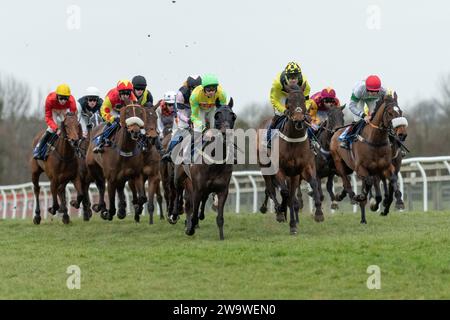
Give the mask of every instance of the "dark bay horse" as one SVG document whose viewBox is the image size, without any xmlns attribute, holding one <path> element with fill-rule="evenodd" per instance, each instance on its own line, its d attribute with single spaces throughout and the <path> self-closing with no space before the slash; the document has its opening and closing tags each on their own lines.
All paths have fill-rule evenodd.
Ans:
<svg viewBox="0 0 450 320">
<path fill-rule="evenodd" d="M 318 181 L 316 175 L 315 158 L 313 152 L 311 151 L 305 121 L 306 108 L 304 94 L 305 84 L 301 88 L 297 85 L 292 85 L 286 88 L 288 95 L 286 102 L 286 121 L 279 134 L 279 153 L 271 156 L 278 156 L 279 169 L 277 173 L 273 175 L 263 175 L 266 186 L 266 194 L 274 201 L 277 217 L 277 221 L 282 222 L 286 221 L 287 207 L 289 207 L 290 213 L 290 234 L 297 234 L 296 207 L 296 192 L 300 184 L 301 179 L 306 180 L 310 185 L 313 191 L 313 196 L 316 210 L 315 211 L 314 220 L 321 223 L 324 219 L 318 187 Z M 276 197 L 276 188 L 280 189 L 282 200 L 280 205 Z M 259 140 L 258 145 L 258 156 L 263 148 L 263 141 Z M 261 125 L 259 129 L 267 129 L 267 121 Z"/>
<path fill-rule="evenodd" d="M 131 189 L 135 188 L 136 192 L 133 192 L 133 201 L 135 212 L 135 221 L 139 222 L 143 207 L 147 200 L 145 194 L 143 178 L 143 155 L 138 145 L 138 141 L 143 133 L 146 120 L 146 114 L 143 106 L 132 104 L 121 108 L 120 113 L 120 127 L 114 134 L 112 138 L 113 143 L 111 147 L 105 148 L 104 153 L 93 153 L 94 145 L 90 144 L 86 158 L 89 174 L 96 182 L 97 186 L 101 185 L 100 192 L 100 201 L 98 205 L 94 205 L 93 210 L 101 212 L 101 217 L 111 221 L 116 213 L 115 198 L 117 190 L 119 198 L 118 219 L 124 219 L 126 215 L 126 202 L 124 190 L 126 181 L 128 181 Z M 105 179 L 108 183 L 109 207 L 107 211 L 104 199 L 104 187 Z M 93 130 L 93 135 L 96 136 L 103 130 L 103 124 Z"/>
<path fill-rule="evenodd" d="M 83 194 L 82 185 L 78 173 L 78 163 L 79 147 L 82 137 L 82 130 L 75 113 L 66 113 L 65 117 L 60 126 L 61 132 L 48 156 L 46 161 L 31 159 L 31 166 L 32 180 L 34 187 L 34 192 L 36 203 L 35 215 L 33 219 L 33 224 L 40 224 L 41 221 L 39 197 L 40 189 L 39 182 L 39 178 L 42 172 L 45 172 L 50 181 L 50 185 L 53 201 L 53 206 L 47 209 L 54 216 L 58 211 L 63 213 L 62 222 L 67 225 L 70 221 L 66 200 L 66 184 L 73 181 L 76 190 L 80 199 L 86 199 Z M 41 132 L 33 139 L 33 147 L 35 147 L 43 132 Z M 84 201 L 83 206 L 88 208 L 88 203 Z M 58 196 L 61 203 L 58 203 Z"/>
<path fill-rule="evenodd" d="M 333 160 L 330 153 L 330 142 L 333 135 L 337 129 L 344 126 L 344 115 L 343 111 L 346 105 L 343 106 L 330 108 L 327 112 L 327 118 L 321 126 L 317 134 L 317 138 L 321 147 L 316 157 L 316 168 L 319 192 L 321 201 L 324 200 L 321 183 L 321 179 L 327 178 L 327 182 L 326 184 L 327 190 L 330 196 L 331 204 L 331 209 L 335 210 L 338 209 L 338 204 L 333 189 L 333 177 L 337 174 L 335 169 Z M 312 190 L 308 195 L 313 196 Z M 300 195 L 300 188 L 299 193 Z"/>
<path fill-rule="evenodd" d="M 210 194 L 215 193 L 218 199 L 217 214 L 216 222 L 219 229 L 219 239 L 224 241 L 224 234 L 223 230 L 224 222 L 224 206 L 228 196 L 230 179 L 232 175 L 234 159 L 234 141 L 227 141 L 226 131 L 234 128 L 234 124 L 236 120 L 236 115 L 233 111 L 233 101 L 232 97 L 227 105 L 221 105 L 216 101 L 216 110 L 214 116 L 214 128 L 221 133 L 215 136 L 217 149 L 214 151 L 218 152 L 220 147 L 223 156 L 218 159 L 210 159 L 210 155 L 202 151 L 203 163 L 201 164 L 194 163 L 189 166 L 189 175 L 192 184 L 187 186 L 187 190 L 192 189 L 191 195 L 192 212 L 186 211 L 187 217 L 186 234 L 191 236 L 195 234 L 195 229 L 198 224 L 198 220 L 204 218 L 204 213 L 205 205 Z M 206 150 L 209 144 L 207 143 L 203 149 Z"/>
<path fill-rule="evenodd" d="M 394 187 L 394 192 L 398 190 L 397 179 L 394 166 L 392 163 L 392 151 L 389 143 L 388 134 L 392 126 L 392 120 L 400 117 L 400 112 L 395 101 L 389 101 L 381 98 L 372 114 L 370 122 L 364 127 L 358 136 L 356 141 L 352 143 L 351 151 L 340 147 L 338 139 L 344 129 L 340 129 L 333 135 L 330 146 L 330 151 L 334 161 L 337 172 L 342 179 L 345 193 L 349 193 L 350 198 L 359 203 L 361 211 L 361 223 L 366 225 L 365 209 L 368 193 L 377 178 L 382 179 L 389 179 Z M 362 180 L 363 185 L 361 194 L 355 196 L 348 175 L 354 171 Z M 381 202 L 381 196 L 376 199 L 377 203 Z"/>
</svg>

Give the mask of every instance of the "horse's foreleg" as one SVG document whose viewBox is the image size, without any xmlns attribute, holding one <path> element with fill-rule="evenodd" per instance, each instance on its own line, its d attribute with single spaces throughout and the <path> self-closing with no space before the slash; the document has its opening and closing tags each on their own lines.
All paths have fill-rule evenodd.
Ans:
<svg viewBox="0 0 450 320">
<path fill-rule="evenodd" d="M 217 194 L 218 199 L 217 214 L 216 222 L 219 229 L 219 238 L 220 240 L 224 240 L 224 233 L 223 229 L 224 223 L 224 207 L 228 194 L 228 186 L 225 190 Z"/>
<path fill-rule="evenodd" d="M 199 208 L 202 199 L 202 195 L 197 191 L 195 189 L 191 197 L 193 205 L 193 210 L 192 214 L 190 214 L 187 220 L 186 234 L 190 236 L 194 235 L 195 233 L 195 228 L 198 223 Z"/>
<path fill-rule="evenodd" d="M 89 221 L 89 220 L 92 215 L 91 208 L 90 209 L 89 190 L 89 182 L 85 181 L 83 181 L 80 175 L 77 175 L 77 176 L 74 182 L 74 186 L 77 192 L 77 199 L 76 201 L 79 208 L 79 203 L 82 202 L 83 206 L 83 220 L 85 221 Z M 72 205 L 72 200 L 71 203 Z"/>
<path fill-rule="evenodd" d="M 154 197 L 157 190 L 157 185 L 155 180 L 159 180 L 154 178 L 156 177 L 150 177 L 148 181 L 148 192 L 147 207 L 149 215 L 149 224 L 153 224 L 154 222 L 154 211 L 155 207 L 154 206 Z"/>
<path fill-rule="evenodd" d="M 52 180 L 50 183 L 50 189 L 51 191 L 53 204 L 52 207 L 48 208 L 48 212 L 53 215 L 56 215 L 60 207 L 58 201 L 58 186 L 55 180 Z"/>
<path fill-rule="evenodd" d="M 331 202 L 331 208 L 332 210 L 336 210 L 339 209 L 338 203 L 337 203 L 335 194 L 334 193 L 333 188 L 333 184 L 334 174 L 330 174 L 327 178 L 327 182 L 326 184 L 327 190 L 329 194 Z"/>
<path fill-rule="evenodd" d="M 299 232 L 297 230 L 298 216 L 296 216 L 296 211 L 294 207 L 294 206 L 296 199 L 296 192 L 299 186 L 299 176 L 294 176 L 296 177 L 291 177 L 289 183 L 289 197 L 288 202 L 290 214 L 290 219 L 289 223 L 290 227 L 290 233 L 291 235 L 295 235 Z"/>
<path fill-rule="evenodd" d="M 274 191 L 274 198 L 276 214 L 276 220 L 279 222 L 286 222 L 288 198 L 289 198 L 289 192 L 288 187 L 286 183 L 286 177 L 279 171 L 276 176 L 272 176 L 273 186 L 276 187 L 280 188 L 280 194 L 282 198 L 282 202 L 279 205 L 277 200 L 276 202 L 276 195 Z"/>
<path fill-rule="evenodd" d="M 64 213 L 63 214 L 62 220 L 64 224 L 68 224 L 70 222 L 70 218 L 68 214 L 68 210 L 66 196 L 66 184 L 68 183 L 63 183 L 65 184 L 60 184 L 57 189 L 60 200 L 61 205 L 60 206 L 60 212 Z"/>
<path fill-rule="evenodd" d="M 161 193 L 160 183 L 159 179 L 155 179 L 158 180 L 155 182 L 156 186 L 156 197 L 158 205 L 160 212 L 160 220 L 164 220 L 165 219 L 163 209 L 163 197 Z"/>
<path fill-rule="evenodd" d="M 321 222 L 324 221 L 324 217 L 323 212 L 321 207 L 321 203 L 319 191 L 318 181 L 315 175 L 315 170 L 310 166 L 306 168 L 305 169 L 302 174 L 303 178 L 309 183 L 313 192 L 313 196 L 315 208 L 314 220 L 317 222 Z"/>
<path fill-rule="evenodd" d="M 33 188 L 35 199 L 36 206 L 35 209 L 35 215 L 33 218 L 33 223 L 37 225 L 39 225 L 41 221 L 41 217 L 40 213 L 41 213 L 40 207 L 40 203 L 39 199 L 40 191 L 39 178 L 41 173 L 43 172 L 37 164 L 33 167 L 32 178 Z"/>
<path fill-rule="evenodd" d="M 119 208 L 118 206 L 117 216 L 119 219 L 123 219 L 125 218 L 127 214 L 126 209 L 127 206 L 125 192 L 125 181 L 117 186 L 117 194 L 119 199 L 118 204 Z"/>
<path fill-rule="evenodd" d="M 200 220 L 204 220 L 205 218 L 205 207 L 208 199 L 208 195 L 206 195 L 202 200 L 199 214 L 199 218 Z M 217 197 L 217 194 L 214 195 Z M 217 206 L 216 209 L 215 211 L 217 211 Z M 217 205 L 218 207 L 218 203 L 217 201 Z M 218 197 L 217 200 L 218 202 Z M 214 197 L 213 198 L 214 200 Z"/>
<path fill-rule="evenodd" d="M 108 182 L 108 189 L 109 207 L 108 212 L 106 218 L 108 219 L 106 220 L 112 221 L 114 216 L 116 213 L 115 199 L 116 193 L 117 183 L 115 180 L 111 180 L 109 181 Z"/>
<path fill-rule="evenodd" d="M 376 212 L 379 208 L 379 204 L 381 203 L 382 199 L 380 186 L 380 182 L 379 178 L 374 178 L 374 186 L 373 184 L 375 191 L 375 199 L 371 197 L 370 198 L 370 207 L 371 211 Z M 371 192 L 372 188 L 371 187 L 369 191 Z"/>
</svg>

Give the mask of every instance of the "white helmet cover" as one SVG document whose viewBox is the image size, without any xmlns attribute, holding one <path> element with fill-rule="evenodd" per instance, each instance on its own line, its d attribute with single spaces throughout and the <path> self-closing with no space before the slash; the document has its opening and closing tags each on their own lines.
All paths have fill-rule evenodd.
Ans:
<svg viewBox="0 0 450 320">
<path fill-rule="evenodd" d="M 85 92 L 86 97 L 87 96 L 91 96 L 100 97 L 100 92 L 98 88 L 94 87 L 88 87 Z"/>
<path fill-rule="evenodd" d="M 175 104 L 176 100 L 176 93 L 173 91 L 169 91 L 165 93 L 163 99 L 165 103 Z"/>
</svg>

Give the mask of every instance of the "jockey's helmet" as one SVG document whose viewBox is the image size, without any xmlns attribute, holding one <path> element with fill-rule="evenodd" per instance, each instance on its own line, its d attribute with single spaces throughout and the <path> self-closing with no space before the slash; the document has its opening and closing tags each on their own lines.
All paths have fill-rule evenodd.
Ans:
<svg viewBox="0 0 450 320">
<path fill-rule="evenodd" d="M 56 94 L 59 96 L 65 96 L 67 97 L 71 95 L 71 90 L 69 86 L 70 85 L 64 84 L 60 84 L 56 89 Z"/>
<path fill-rule="evenodd" d="M 371 75 L 366 79 L 366 83 L 365 81 L 367 91 L 371 91 L 376 92 L 380 91 L 381 87 L 381 81 L 379 77 L 375 75 Z"/>
<path fill-rule="evenodd" d="M 209 87 L 217 87 L 219 84 L 218 78 L 215 75 L 211 74 L 206 74 L 201 78 L 202 83 L 201 83 L 204 88 Z"/>
<path fill-rule="evenodd" d="M 119 92 L 122 91 L 132 91 L 133 89 L 133 84 L 128 80 L 120 80 L 117 84 L 117 89 Z"/>
<path fill-rule="evenodd" d="M 163 98 L 165 103 L 168 104 L 175 104 L 176 100 L 176 93 L 173 91 L 169 91 L 165 93 Z"/>
<path fill-rule="evenodd" d="M 85 92 L 85 96 L 90 97 L 100 97 L 100 92 L 98 88 L 94 87 L 88 87 Z"/>
<path fill-rule="evenodd" d="M 147 83 L 145 77 L 139 75 L 134 77 L 133 76 L 132 82 L 134 89 L 139 90 L 145 90 L 147 86 Z"/>
<path fill-rule="evenodd" d="M 203 84 L 202 83 L 202 80 L 200 76 L 198 75 L 190 75 L 187 79 L 187 84 L 188 88 L 192 90 L 199 85 Z"/>
</svg>

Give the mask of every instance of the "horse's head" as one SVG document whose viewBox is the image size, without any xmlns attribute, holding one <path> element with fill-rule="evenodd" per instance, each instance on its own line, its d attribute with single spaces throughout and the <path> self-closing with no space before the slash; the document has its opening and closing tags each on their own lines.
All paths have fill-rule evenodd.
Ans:
<svg viewBox="0 0 450 320">
<path fill-rule="evenodd" d="M 405 141 L 407 136 L 407 128 L 408 124 L 407 119 L 403 117 L 403 113 L 401 109 L 398 105 L 398 98 L 397 93 L 394 91 L 387 94 L 383 97 L 382 102 L 386 104 L 385 110 L 383 116 L 383 126 L 389 129 L 393 129 L 395 133 L 401 141 Z"/>
<path fill-rule="evenodd" d="M 138 140 L 141 134 L 141 130 L 143 129 L 146 122 L 146 114 L 144 109 L 141 105 L 132 104 L 125 107 L 121 108 L 120 113 L 120 124 L 122 128 L 126 128 L 127 132 L 131 135 L 132 140 Z"/>
<path fill-rule="evenodd" d="M 344 115 L 343 111 L 346 105 L 342 105 L 344 106 L 333 107 L 328 110 L 327 115 L 327 123 L 326 125 L 327 129 L 331 130 L 335 130 L 337 128 L 344 126 Z"/>
<path fill-rule="evenodd" d="M 62 122 L 61 127 L 62 136 L 69 142 L 72 147 L 77 147 L 83 136 L 82 134 L 82 130 L 76 114 L 71 112 L 69 112 L 65 114 L 65 118 Z"/>
<path fill-rule="evenodd" d="M 304 128 L 304 123 L 306 111 L 304 92 L 306 83 L 304 83 L 301 87 L 295 84 L 290 85 L 285 87 L 285 89 L 288 94 L 286 101 L 286 114 L 289 120 L 293 121 L 296 129 L 300 130 Z"/>
<path fill-rule="evenodd" d="M 144 110 L 146 114 L 145 129 L 145 135 L 147 139 L 149 139 L 150 143 L 153 144 L 158 136 L 157 127 L 157 121 L 158 117 L 154 107 L 150 107 L 152 108 L 145 108 Z"/>
<path fill-rule="evenodd" d="M 237 117 L 233 110 L 232 110 L 234 103 L 232 98 L 230 98 L 228 105 L 220 105 L 219 101 L 216 101 L 216 110 L 214 116 L 214 125 L 215 129 L 220 130 L 222 134 L 225 134 L 227 129 L 233 129 Z"/>
</svg>

